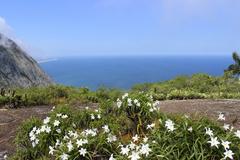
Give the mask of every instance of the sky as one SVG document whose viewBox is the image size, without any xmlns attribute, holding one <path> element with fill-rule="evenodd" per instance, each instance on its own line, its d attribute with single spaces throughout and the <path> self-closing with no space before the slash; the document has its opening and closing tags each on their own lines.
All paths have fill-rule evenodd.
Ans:
<svg viewBox="0 0 240 160">
<path fill-rule="evenodd" d="M 16 41 L 31 55 L 37 58 L 52 58 L 66 56 L 95 56 L 144 55 L 229 55 L 234 51 L 240 51 L 240 0 L 42 0 L 40 1 L 28 0 L 21 1 L 17 0 L 0 0 L 0 32 L 10 37 Z"/>
</svg>

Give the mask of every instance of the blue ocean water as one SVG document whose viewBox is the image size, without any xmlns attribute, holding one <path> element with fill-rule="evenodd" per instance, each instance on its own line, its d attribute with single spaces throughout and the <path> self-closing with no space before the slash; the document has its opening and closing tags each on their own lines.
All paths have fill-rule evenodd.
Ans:
<svg viewBox="0 0 240 160">
<path fill-rule="evenodd" d="M 43 69 L 58 83 L 66 85 L 82 87 L 87 87 L 94 90 L 102 86 L 114 88 L 120 88 L 127 89 L 131 88 L 134 84 L 148 82 L 155 82 L 167 80 L 175 77 L 179 75 L 191 75 L 195 73 L 207 73 L 211 75 L 222 75 L 224 69 L 226 69 L 229 64 L 233 63 L 231 57 L 215 56 L 169 56 L 161 57 L 153 56 L 145 57 L 140 57 L 84 57 L 61 58 L 55 61 L 51 61 L 40 64 Z"/>
</svg>

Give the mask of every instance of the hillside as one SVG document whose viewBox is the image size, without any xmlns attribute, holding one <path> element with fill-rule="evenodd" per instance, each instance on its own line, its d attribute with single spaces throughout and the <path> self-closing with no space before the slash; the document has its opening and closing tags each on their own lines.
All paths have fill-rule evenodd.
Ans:
<svg viewBox="0 0 240 160">
<path fill-rule="evenodd" d="M 40 68 L 36 61 L 25 52 L 13 41 L 0 33 L 0 86 L 6 88 L 21 87 L 42 86 L 46 86 L 53 83 L 49 76 Z"/>
</svg>

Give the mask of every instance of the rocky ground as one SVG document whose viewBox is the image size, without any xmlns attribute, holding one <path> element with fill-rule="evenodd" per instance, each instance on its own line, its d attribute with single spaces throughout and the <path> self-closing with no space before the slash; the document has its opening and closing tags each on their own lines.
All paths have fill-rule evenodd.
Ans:
<svg viewBox="0 0 240 160">
<path fill-rule="evenodd" d="M 216 120 L 218 116 L 219 112 L 223 112 L 227 116 L 226 123 L 232 123 L 236 128 L 240 128 L 240 100 L 172 100 L 168 101 L 163 101 L 160 106 L 162 111 L 166 113 L 170 113 L 176 114 L 174 113 L 186 114 L 192 116 L 206 116 L 212 119 Z M 12 109 L 0 109 L 0 160 L 3 159 L 4 154 L 9 154 L 14 152 L 15 148 L 13 142 L 18 126 L 25 120 L 32 116 L 41 117 L 39 118 L 44 118 L 51 109 L 51 107 L 47 106 L 39 106 L 35 107 L 26 108 Z"/>
</svg>

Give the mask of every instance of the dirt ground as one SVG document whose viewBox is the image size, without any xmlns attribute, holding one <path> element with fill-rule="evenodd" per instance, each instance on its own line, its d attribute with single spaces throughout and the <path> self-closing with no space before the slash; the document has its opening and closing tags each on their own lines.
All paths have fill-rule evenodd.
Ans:
<svg viewBox="0 0 240 160">
<path fill-rule="evenodd" d="M 233 124 L 236 128 L 240 128 L 240 100 L 170 100 L 168 101 L 162 101 L 160 104 L 160 110 L 166 113 L 181 114 L 206 116 L 216 120 L 218 116 L 219 112 L 225 113 L 226 117 L 226 123 Z M 16 134 L 16 131 L 19 125 L 25 120 L 32 116 L 41 117 L 39 118 L 44 118 L 51 109 L 51 107 L 47 106 L 39 106 L 35 107 L 26 108 L 12 109 L 0 109 L 0 160 L 1 160 L 4 154 L 9 154 L 14 152 L 15 148 L 13 141 Z"/>
<path fill-rule="evenodd" d="M 25 120 L 31 117 L 32 116 L 41 117 L 39 118 L 44 118 L 46 115 L 51 109 L 50 107 L 46 106 L 39 106 L 35 107 L 28 108 L 10 109 L 0 109 L 0 160 L 3 156 L 5 154 L 14 152 L 15 148 L 13 141 L 15 137 L 18 126 Z"/>
<path fill-rule="evenodd" d="M 205 116 L 213 120 L 217 120 L 219 113 L 224 113 L 226 119 L 225 123 L 231 124 L 236 128 L 240 129 L 240 100 L 170 100 L 168 101 L 163 101 L 160 105 L 160 110 L 166 113 L 177 114 L 185 114 L 191 116 Z"/>
</svg>

